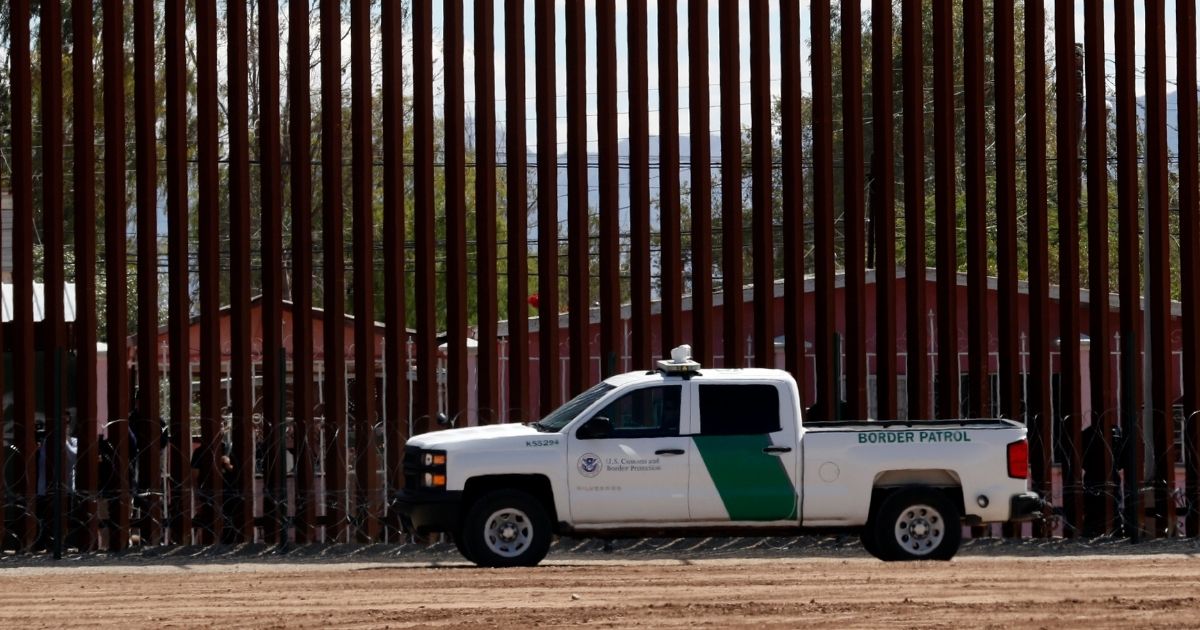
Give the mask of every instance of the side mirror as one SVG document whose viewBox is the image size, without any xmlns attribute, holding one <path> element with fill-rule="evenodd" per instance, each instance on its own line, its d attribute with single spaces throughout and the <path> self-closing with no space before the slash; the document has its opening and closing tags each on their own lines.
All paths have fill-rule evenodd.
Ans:
<svg viewBox="0 0 1200 630">
<path fill-rule="evenodd" d="M 578 430 L 576 435 L 580 439 L 601 439 L 609 437 L 613 432 L 613 425 L 609 418 L 601 416 L 597 416 L 589 420 Z"/>
<path fill-rule="evenodd" d="M 450 421 L 445 413 L 439 412 L 436 417 L 436 421 L 439 426 L 443 427 L 447 427 L 450 425 Z"/>
</svg>

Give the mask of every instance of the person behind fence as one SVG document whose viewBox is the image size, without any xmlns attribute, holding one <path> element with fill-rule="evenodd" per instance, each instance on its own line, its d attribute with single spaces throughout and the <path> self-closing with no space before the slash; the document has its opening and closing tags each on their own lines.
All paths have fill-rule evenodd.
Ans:
<svg viewBox="0 0 1200 630">
<path fill-rule="evenodd" d="M 234 464 L 230 456 L 230 449 L 223 438 L 223 434 L 219 434 L 214 441 L 217 445 L 217 467 L 222 479 L 222 542 L 229 543 L 236 540 L 232 516 L 244 505 L 237 485 L 237 477 Z M 193 451 L 191 462 L 196 498 L 199 505 L 198 526 L 210 527 L 213 520 L 214 493 L 205 470 L 205 462 L 211 451 L 211 443 L 203 444 Z"/>
<path fill-rule="evenodd" d="M 34 549 L 39 550 L 50 548 L 54 544 L 53 501 L 55 487 L 52 472 L 47 470 L 51 446 L 49 436 L 43 427 L 36 430 L 38 444 L 36 453 L 37 461 L 36 513 L 39 524 L 39 531 Z M 70 522 L 70 515 L 76 502 L 75 472 L 78 455 L 78 439 L 75 435 L 75 421 L 68 415 L 64 415 L 63 427 L 64 431 L 62 456 L 65 460 L 63 470 L 64 477 L 58 487 L 68 495 L 63 515 L 65 532 L 64 539 L 68 541 L 72 526 Z"/>
</svg>

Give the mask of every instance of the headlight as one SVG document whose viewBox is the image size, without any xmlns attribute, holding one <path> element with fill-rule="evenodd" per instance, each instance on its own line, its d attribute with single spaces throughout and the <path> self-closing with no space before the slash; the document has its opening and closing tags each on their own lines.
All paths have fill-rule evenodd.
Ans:
<svg viewBox="0 0 1200 630">
<path fill-rule="evenodd" d="M 445 466 L 446 462 L 446 454 L 439 452 L 425 452 L 423 458 L 423 464 L 427 467 L 434 467 Z"/>
<path fill-rule="evenodd" d="M 446 475 L 439 473 L 430 473 L 426 472 L 423 481 L 425 487 L 432 488 L 444 488 L 446 484 Z"/>
</svg>

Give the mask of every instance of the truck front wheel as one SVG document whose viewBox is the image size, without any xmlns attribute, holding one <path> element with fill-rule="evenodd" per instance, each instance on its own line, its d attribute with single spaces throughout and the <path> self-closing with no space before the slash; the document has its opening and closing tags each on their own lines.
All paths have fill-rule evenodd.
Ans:
<svg viewBox="0 0 1200 630">
<path fill-rule="evenodd" d="M 943 493 L 932 489 L 916 488 L 902 490 L 892 495 L 883 503 L 877 516 L 874 520 L 876 544 L 880 553 L 875 555 L 887 560 L 949 560 L 955 555 L 961 543 L 961 525 L 959 512 Z"/>
<path fill-rule="evenodd" d="M 482 497 L 471 505 L 467 513 L 462 534 L 465 550 L 470 551 L 468 559 L 480 566 L 498 567 L 536 566 L 548 552 L 551 539 L 551 529 L 550 520 L 540 502 L 525 492 L 514 490 L 498 490 Z"/>
</svg>

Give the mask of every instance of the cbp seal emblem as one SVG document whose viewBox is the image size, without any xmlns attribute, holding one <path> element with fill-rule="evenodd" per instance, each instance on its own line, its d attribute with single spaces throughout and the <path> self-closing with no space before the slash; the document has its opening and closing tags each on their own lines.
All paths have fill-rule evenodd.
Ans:
<svg viewBox="0 0 1200 630">
<path fill-rule="evenodd" d="M 602 460 L 596 455 L 592 453 L 586 453 L 579 458 L 577 465 L 579 471 L 582 476 L 590 478 L 595 477 L 601 472 Z"/>
</svg>

